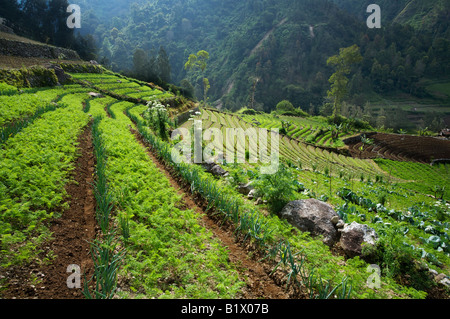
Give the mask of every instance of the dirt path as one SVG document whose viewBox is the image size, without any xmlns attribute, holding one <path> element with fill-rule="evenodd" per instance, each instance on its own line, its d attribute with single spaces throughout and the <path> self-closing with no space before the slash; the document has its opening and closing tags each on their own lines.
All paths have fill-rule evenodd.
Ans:
<svg viewBox="0 0 450 319">
<path fill-rule="evenodd" d="M 3 293 L 2 298 L 10 299 L 14 298 L 21 299 L 83 299 L 82 289 L 68 289 L 67 284 L 67 279 L 70 275 L 67 271 L 67 267 L 72 264 L 79 265 L 82 273 L 86 272 L 89 279 L 92 274 L 92 259 L 89 253 L 90 242 L 94 239 L 96 232 L 95 207 L 95 199 L 92 186 L 95 163 L 92 140 L 91 124 L 88 124 L 78 139 L 80 155 L 75 163 L 75 168 L 72 173 L 76 183 L 70 183 L 65 187 L 70 198 L 69 209 L 65 210 L 60 218 L 52 221 L 49 229 L 53 234 L 53 240 L 41 247 L 44 251 L 38 256 L 41 260 L 47 257 L 49 251 L 53 252 L 56 257 L 50 264 L 39 265 L 35 263 L 28 265 L 13 268 L 8 270 L 9 288 Z M 81 284 L 84 279 L 81 275 Z"/>
<path fill-rule="evenodd" d="M 129 128 L 136 138 L 147 150 L 148 155 L 158 168 L 168 179 L 172 187 L 177 190 L 182 197 L 185 209 L 191 209 L 198 213 L 201 217 L 203 222 L 203 226 L 212 232 L 215 238 L 217 238 L 228 248 L 230 261 L 235 264 L 242 280 L 247 282 L 247 286 L 242 290 L 242 298 L 247 299 L 287 299 L 291 297 L 276 281 L 281 282 L 280 278 L 268 276 L 271 270 L 269 265 L 263 262 L 258 261 L 262 257 L 255 254 L 251 259 L 248 254 L 256 252 L 248 247 L 243 247 L 240 243 L 236 242 L 233 230 L 226 226 L 219 226 L 218 222 L 205 213 L 206 203 L 203 199 L 192 195 L 189 186 L 183 183 L 180 179 L 176 177 L 172 169 L 162 164 L 153 152 L 151 146 L 143 140 L 141 135 L 134 129 Z"/>
</svg>

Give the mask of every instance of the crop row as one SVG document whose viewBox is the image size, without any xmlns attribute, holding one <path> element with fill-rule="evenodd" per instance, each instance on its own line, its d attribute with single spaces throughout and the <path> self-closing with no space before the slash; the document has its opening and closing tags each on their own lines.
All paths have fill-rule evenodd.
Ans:
<svg viewBox="0 0 450 319">
<path fill-rule="evenodd" d="M 2 266 L 6 266 L 29 260 L 33 257 L 39 244 L 50 237 L 45 221 L 58 216 L 60 210 L 67 205 L 64 201 L 66 194 L 64 186 L 69 180 L 70 172 L 73 168 L 73 162 L 77 155 L 76 148 L 76 141 L 81 129 L 88 123 L 88 117 L 82 110 L 82 102 L 89 97 L 85 94 L 72 94 L 63 97 L 60 102 L 68 106 L 47 112 L 12 138 L 8 139 L 0 151 L 0 225 L 1 247 L 2 254 L 1 259 Z"/>
<path fill-rule="evenodd" d="M 31 116 L 41 109 L 45 108 L 55 102 L 59 102 L 63 96 L 70 94 L 88 92 L 88 90 L 78 85 L 69 85 L 58 88 L 22 89 L 22 93 L 17 92 L 15 95 L 0 95 L 0 127 L 5 126 L 6 125 Z"/>
<path fill-rule="evenodd" d="M 104 110 L 105 104 L 99 99 L 91 103 L 89 113 L 100 120 L 98 126 L 107 158 L 106 174 L 117 217 L 115 222 L 122 230 L 126 252 L 119 278 L 120 282 L 127 283 L 120 295 L 131 297 L 135 296 L 183 298 L 234 298 L 243 283 L 238 280 L 237 273 L 232 269 L 227 260 L 227 253 L 204 227 L 200 225 L 199 216 L 193 211 L 181 208 L 181 198 L 170 185 L 168 180 L 158 169 L 149 157 L 145 149 L 138 142 L 129 129 L 133 124 L 122 112 L 134 105 L 129 103 L 113 101 L 109 107 L 114 117 L 108 118 Z"/>
<path fill-rule="evenodd" d="M 245 115 L 242 117 L 244 121 L 255 124 L 259 127 L 268 129 L 277 128 L 281 130 L 285 124 L 286 133 L 285 134 L 293 138 L 298 139 L 313 145 L 319 146 L 340 147 L 344 146 L 342 138 L 351 133 L 349 132 L 337 131 L 337 137 L 333 138 L 332 135 L 333 130 L 338 129 L 334 126 L 331 126 L 323 120 L 314 120 L 305 118 L 286 116 L 260 115 Z"/>
<path fill-rule="evenodd" d="M 141 99 L 148 100 L 169 98 L 173 96 L 173 94 L 168 92 L 164 92 L 158 89 L 149 87 L 142 82 L 125 78 L 112 74 L 71 74 L 76 79 L 84 81 L 98 89 L 112 92 L 118 95 L 125 96 L 137 99 Z"/>
<path fill-rule="evenodd" d="M 294 139 L 280 135 L 279 148 L 280 155 L 284 161 L 303 168 L 308 168 L 314 171 L 320 170 L 322 171 L 327 170 L 337 173 L 342 171 L 347 175 L 351 174 L 353 178 L 358 178 L 362 175 L 368 178 L 374 179 L 378 176 L 384 176 L 387 174 L 379 168 L 372 160 L 361 160 L 339 154 L 311 146 Z M 216 112 L 206 109 L 202 111 L 201 120 L 214 123 L 210 126 L 221 129 L 224 133 L 227 127 L 245 129 L 252 127 L 249 123 L 242 121 L 239 117 L 224 113 Z M 254 149 L 260 145 L 258 140 L 258 144 L 249 146 Z M 224 149 L 227 147 L 225 138 L 224 141 Z M 268 144 L 269 150 L 271 144 L 269 139 Z M 239 139 L 238 143 L 245 143 Z M 183 127 L 189 127 L 188 123 Z M 249 150 L 247 145 L 245 150 Z"/>
<path fill-rule="evenodd" d="M 138 129 L 143 137 L 159 155 L 162 161 L 173 168 L 185 182 L 191 185 L 191 191 L 201 196 L 207 200 L 209 209 L 214 208 L 215 213 L 234 225 L 237 233 L 245 239 L 253 241 L 274 264 L 274 270 L 281 266 L 286 276 L 286 282 L 305 289 L 315 298 L 349 298 L 349 282 L 353 286 L 352 295 L 375 296 L 371 290 L 364 286 L 365 281 L 364 274 L 355 269 L 362 269 L 364 262 L 353 260 L 343 263 L 339 260 L 343 257 L 333 256 L 325 245 L 319 239 L 313 239 L 307 234 L 295 232 L 290 224 L 271 214 L 262 214 L 254 205 L 247 203 L 235 189 L 229 187 L 226 182 L 215 179 L 198 165 L 173 160 L 172 145 L 162 140 L 155 135 L 146 127 L 141 115 L 145 110 L 145 106 L 139 106 L 128 110 L 129 116 L 137 123 Z M 378 298 L 391 289 L 400 295 L 418 293 L 408 289 L 404 290 L 386 277 L 386 282 L 390 283 L 389 288 L 385 287 L 378 291 Z M 351 280 L 344 275 L 347 271 L 351 273 Z M 342 266 L 336 267 L 337 263 Z M 333 281 L 335 285 L 333 290 Z"/>
<path fill-rule="evenodd" d="M 407 248 L 411 257 L 417 260 L 426 260 L 438 268 L 445 267 L 448 263 L 450 255 L 450 238 L 449 233 L 450 225 L 445 215 L 448 214 L 448 207 L 445 207 L 445 203 L 439 203 L 433 207 L 424 209 L 415 204 L 404 211 L 394 209 L 390 209 L 381 203 L 375 202 L 364 196 L 360 196 L 348 189 L 343 188 L 338 191 L 338 195 L 343 198 L 346 202 L 345 204 L 337 207 L 337 212 L 343 220 L 347 222 L 356 221 L 369 222 L 377 231 L 385 241 L 389 242 L 393 249 L 398 249 L 403 250 L 402 254 L 406 256 Z M 363 209 L 367 213 L 363 213 L 348 204 L 352 203 Z M 395 244 L 393 243 L 394 237 L 398 238 Z M 391 265 L 391 271 L 396 267 Z"/>
<path fill-rule="evenodd" d="M 443 164 L 432 166 L 426 164 L 410 162 L 401 162 L 384 159 L 375 159 L 375 162 L 385 171 L 389 173 L 389 175 L 395 176 L 405 181 L 400 184 L 404 187 L 419 192 L 426 194 L 431 194 L 437 198 L 448 199 L 450 196 L 450 176 L 449 172 L 450 168 L 449 164 Z"/>
</svg>

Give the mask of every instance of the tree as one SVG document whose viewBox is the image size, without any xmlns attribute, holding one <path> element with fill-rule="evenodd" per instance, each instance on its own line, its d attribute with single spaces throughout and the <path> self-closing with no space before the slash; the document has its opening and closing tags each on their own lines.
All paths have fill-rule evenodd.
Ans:
<svg viewBox="0 0 450 319">
<path fill-rule="evenodd" d="M 148 67 L 149 61 L 147 53 L 146 53 L 143 49 L 139 48 L 135 50 L 133 57 L 133 66 L 134 74 L 135 72 L 137 78 L 141 80 L 149 80 L 147 79 L 147 75 L 146 68 Z"/>
<path fill-rule="evenodd" d="M 257 85 L 260 80 L 260 78 L 256 76 L 254 76 L 249 79 L 252 81 L 252 86 L 250 98 L 250 108 L 253 109 L 254 109 L 255 103 L 255 94 Z"/>
<path fill-rule="evenodd" d="M 187 97 L 194 98 L 195 98 L 195 90 L 191 83 L 190 83 L 188 79 L 183 79 L 180 83 L 181 87 L 184 91 Z"/>
<path fill-rule="evenodd" d="M 68 47 L 72 45 L 74 41 L 73 29 L 67 28 L 67 18 L 69 14 L 67 12 L 67 8 L 69 4 L 67 0 L 51 0 L 48 4 L 48 9 L 46 15 L 45 27 L 49 30 L 47 35 L 50 39 L 51 43 L 59 46 Z"/>
<path fill-rule="evenodd" d="M 169 83 L 171 79 L 171 68 L 169 59 L 165 50 L 163 46 L 161 46 L 159 52 L 156 62 L 157 64 L 159 78 L 165 83 Z"/>
<path fill-rule="evenodd" d="M 278 103 L 276 107 L 276 110 L 280 112 L 294 112 L 295 110 L 295 109 L 293 105 L 290 101 L 286 100 L 283 100 Z"/>
<path fill-rule="evenodd" d="M 96 60 L 98 58 L 97 53 L 97 48 L 95 42 L 95 40 L 93 36 L 89 34 L 85 36 L 81 36 L 80 34 L 77 34 L 73 47 L 79 54 L 82 59 L 88 61 L 92 60 Z"/>
<path fill-rule="evenodd" d="M 22 24 L 26 31 L 33 39 L 40 41 L 47 42 L 49 39 L 46 38 L 46 29 L 44 25 L 44 18 L 46 15 L 48 4 L 46 0 L 26 0 L 21 2 L 22 16 Z"/>
<path fill-rule="evenodd" d="M 20 14 L 19 4 L 18 4 L 17 0 L 2 0 L 0 3 L 1 3 L 0 8 L 0 17 L 6 18 L 11 21 L 14 21 L 19 18 Z"/>
<path fill-rule="evenodd" d="M 200 74 L 203 79 L 202 81 L 203 83 L 204 98 L 203 102 L 204 106 L 206 106 L 207 98 L 207 93 L 210 88 L 210 84 L 208 79 L 205 76 L 205 70 L 207 66 L 207 62 L 209 59 L 209 53 L 206 51 L 202 50 L 197 53 L 197 55 L 191 53 L 188 60 L 185 64 L 185 69 L 191 71 L 196 72 L 200 71 Z"/>
<path fill-rule="evenodd" d="M 331 83 L 331 89 L 327 92 L 329 97 L 334 100 L 333 109 L 333 117 L 336 119 L 340 113 L 340 108 L 343 100 L 348 92 L 348 83 L 349 81 L 346 75 L 350 74 L 352 65 L 361 62 L 363 58 L 361 56 L 359 47 L 356 45 L 346 48 L 341 48 L 339 55 L 331 56 L 327 61 L 327 65 L 330 65 L 335 68 L 336 72 L 332 74 L 328 81 Z"/>
</svg>

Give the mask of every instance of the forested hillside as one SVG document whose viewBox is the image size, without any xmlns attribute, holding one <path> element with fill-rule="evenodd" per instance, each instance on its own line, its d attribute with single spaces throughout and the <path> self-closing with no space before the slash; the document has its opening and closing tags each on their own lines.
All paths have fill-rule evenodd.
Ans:
<svg viewBox="0 0 450 319">
<path fill-rule="evenodd" d="M 329 86 L 328 79 L 333 71 L 326 64 L 327 58 L 338 53 L 340 48 L 356 44 L 360 47 L 364 59 L 353 71 L 350 83 L 350 102 L 362 107 L 372 95 L 399 92 L 421 98 L 428 96 L 423 79 L 430 78 L 445 78 L 449 71 L 450 44 L 448 37 L 447 1 L 438 1 L 436 6 L 419 6 L 415 3 L 381 1 L 383 25 L 382 29 L 368 29 L 365 22 L 367 4 L 363 1 L 337 1 L 315 0 L 293 1 L 289 0 L 241 1 L 214 1 L 196 0 L 183 3 L 171 0 L 153 1 L 98 1 L 92 4 L 87 1 L 83 3 L 87 18 L 83 23 L 86 30 L 93 31 L 99 47 L 99 55 L 108 58 L 114 70 L 133 72 L 133 56 L 136 49 L 143 49 L 149 56 L 148 61 L 151 69 L 157 68 L 156 62 L 161 45 L 170 59 L 172 81 L 178 84 L 185 78 L 197 88 L 197 97 L 201 97 L 201 78 L 189 77 L 183 67 L 189 55 L 203 49 L 211 54 L 206 72 L 211 84 L 209 93 L 210 101 L 220 107 L 234 110 L 248 104 L 254 87 L 256 108 L 270 112 L 281 99 L 289 99 L 295 106 L 311 112 L 320 113 Z M 416 17 L 424 14 L 434 17 L 433 22 L 425 27 L 415 28 Z M 115 17 L 111 18 L 111 10 L 104 9 L 117 6 Z M 390 24 L 396 20 L 402 24 Z M 126 10 L 127 2 L 131 6 Z"/>
<path fill-rule="evenodd" d="M 81 35 L 71 28 L 67 28 L 67 19 L 70 14 L 67 10 L 69 4 L 68 0 L 0 0 L 0 25 L 4 24 L 17 35 L 24 36 L 33 40 L 48 44 L 76 50 L 82 58 L 88 60 L 97 58 L 94 40 L 90 34 L 85 35 Z"/>
<path fill-rule="evenodd" d="M 432 1 L 426 0 L 398 0 L 394 1 L 384 0 L 380 0 L 376 2 L 382 9 L 382 18 L 385 23 L 394 22 L 404 24 L 408 24 L 420 30 L 432 30 L 447 38 L 449 35 L 448 31 L 450 8 L 450 1 L 446 0 L 436 0 Z M 369 4 L 374 2 L 370 0 L 333 0 L 338 6 L 351 13 L 363 19 L 365 10 Z"/>
<path fill-rule="evenodd" d="M 381 8 L 382 29 L 369 29 L 366 24 L 367 6 L 371 1 L 341 0 L 309 0 L 217 1 L 195 0 L 182 2 L 171 0 L 115 0 L 81 1 L 51 0 L 27 1 L 3 0 L 0 16 L 6 16 L 17 33 L 42 42 L 77 50 L 81 57 L 88 60 L 95 59 L 115 71 L 164 86 L 166 81 L 181 86 L 188 92 L 192 91 L 199 100 L 203 99 L 203 78 L 199 73 L 187 72 L 184 66 L 190 55 L 204 49 L 210 54 L 204 74 L 209 80 L 208 103 L 220 109 L 236 110 L 246 106 L 268 112 L 272 111 L 280 100 L 288 100 L 310 114 L 330 115 L 331 109 L 326 96 L 330 86 L 329 79 L 334 70 L 326 64 L 328 58 L 339 53 L 339 49 L 357 44 L 364 59 L 354 66 L 349 76 L 348 94 L 341 115 L 363 119 L 375 126 L 412 130 L 428 127 L 436 132 L 450 123 L 448 108 L 450 101 L 448 74 L 450 70 L 449 0 L 427 1 L 423 0 L 377 1 Z M 80 5 L 82 12 L 82 28 L 75 30 L 64 27 L 67 14 L 66 9 L 69 2 Z"/>
</svg>

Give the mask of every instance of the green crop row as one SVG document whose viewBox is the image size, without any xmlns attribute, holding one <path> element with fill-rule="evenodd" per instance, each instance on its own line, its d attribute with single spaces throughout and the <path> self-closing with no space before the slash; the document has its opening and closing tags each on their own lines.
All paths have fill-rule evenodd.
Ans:
<svg viewBox="0 0 450 319">
<path fill-rule="evenodd" d="M 122 102 L 112 104 L 110 108 L 115 118 L 107 118 L 103 104 L 97 101 L 91 104 L 89 113 L 102 118 L 98 125 L 107 158 L 106 174 L 117 215 L 116 223 L 125 226 L 124 244 L 127 252 L 124 258 L 124 265 L 120 272 L 121 280 L 127 284 L 118 295 L 125 297 L 190 298 L 234 298 L 243 284 L 229 264 L 226 250 L 200 225 L 199 216 L 191 210 L 181 209 L 181 198 L 170 185 L 168 180 L 155 166 L 144 149 L 129 130 L 132 123 L 122 112 L 134 104 Z"/>
<path fill-rule="evenodd" d="M 74 78 L 83 81 L 88 84 L 92 84 L 96 88 L 114 93 L 120 95 L 138 99 L 152 100 L 157 99 L 161 99 L 173 97 L 173 94 L 169 92 L 163 92 L 157 89 L 152 89 L 143 82 L 122 77 L 112 74 L 73 74 Z"/>
<path fill-rule="evenodd" d="M 77 147 L 76 140 L 81 130 L 87 123 L 89 118 L 82 110 L 82 103 L 88 96 L 84 94 L 73 94 L 65 97 L 60 101 L 68 106 L 46 113 L 13 137 L 7 140 L 0 152 L 0 209 L 1 263 L 3 267 L 28 261 L 35 256 L 40 244 L 51 236 L 45 222 L 52 218 L 57 218 L 66 205 L 65 201 L 66 193 L 64 187 L 70 180 L 70 172 L 74 168 L 73 162 L 77 155 Z"/>
<path fill-rule="evenodd" d="M 308 168 L 314 171 L 328 169 L 335 172 L 344 171 L 348 174 L 352 174 L 353 178 L 359 178 L 361 177 L 374 179 L 379 175 L 386 175 L 372 160 L 363 160 L 336 154 L 327 150 L 323 150 L 280 135 L 280 139 L 279 148 L 282 161 L 296 165 L 300 165 L 304 168 Z M 215 112 L 204 108 L 201 119 L 213 123 L 212 127 L 222 128 L 223 130 L 227 127 L 247 129 L 251 125 L 235 116 L 231 116 L 225 113 Z M 268 116 L 260 115 L 251 116 L 247 115 L 243 118 L 258 119 L 265 118 Z M 267 128 L 273 127 L 268 119 L 266 125 L 261 125 Z M 189 128 L 190 122 L 182 127 Z M 309 127 L 304 131 L 309 133 Z M 270 140 L 267 146 L 270 147 Z M 243 143 L 243 141 L 238 141 L 238 143 Z M 313 120 L 306 119 L 310 122 Z"/>
<path fill-rule="evenodd" d="M 296 232 L 293 227 L 273 214 L 266 215 L 261 213 L 254 205 L 247 203 L 237 191 L 229 187 L 225 181 L 217 180 L 194 164 L 173 161 L 171 144 L 161 140 L 145 127 L 141 115 L 145 110 L 145 106 L 132 108 L 128 112 L 129 116 L 137 123 L 138 129 L 145 140 L 158 152 L 161 159 L 168 165 L 172 166 L 177 173 L 191 186 L 191 191 L 200 195 L 208 201 L 210 208 L 214 207 L 216 212 L 224 219 L 234 223 L 236 232 L 242 236 L 243 240 L 249 239 L 264 251 L 269 259 L 277 262 L 286 274 L 286 282 L 303 287 L 315 298 L 379 298 L 394 297 L 403 298 L 407 297 L 422 298 L 424 295 L 416 290 L 400 286 L 389 278 L 383 278 L 386 284 L 377 293 L 366 286 L 367 275 L 364 274 L 367 264 L 356 257 L 345 262 L 342 257 L 332 255 L 327 247 L 318 239 L 311 238 L 308 233 Z M 279 264 L 280 255 L 284 261 Z M 301 252 L 302 258 L 295 257 Z"/>
<path fill-rule="evenodd" d="M 71 85 L 58 88 L 43 88 L 23 89 L 21 94 L 17 91 L 15 95 L 0 95 L 0 127 L 10 124 L 33 115 L 40 109 L 44 109 L 50 106 L 53 102 L 57 102 L 64 96 L 70 94 L 88 92 L 88 90 L 78 85 Z"/>
<path fill-rule="evenodd" d="M 398 184 L 405 188 L 426 194 L 431 194 L 437 198 L 450 199 L 450 165 L 446 164 L 440 164 L 433 166 L 420 163 L 406 162 L 401 162 L 384 159 L 376 159 L 375 162 L 385 171 L 394 176 L 404 180 L 404 182 Z"/>
</svg>

